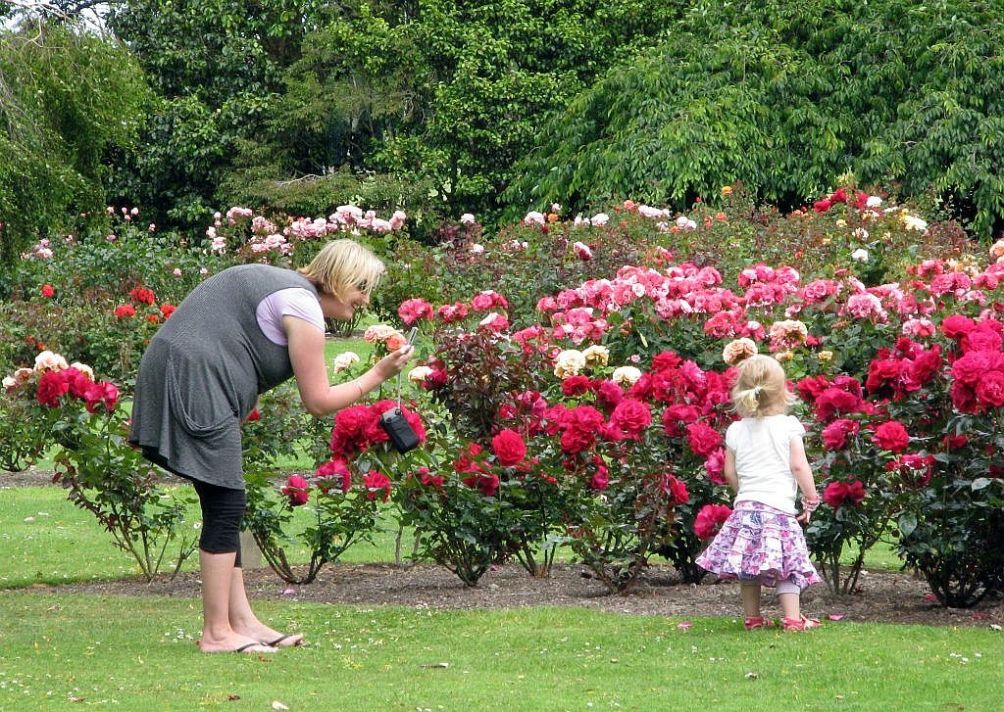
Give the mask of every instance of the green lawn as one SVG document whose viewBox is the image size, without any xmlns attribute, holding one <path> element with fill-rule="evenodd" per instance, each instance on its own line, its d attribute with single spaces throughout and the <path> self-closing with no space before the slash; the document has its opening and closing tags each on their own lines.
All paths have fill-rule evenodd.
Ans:
<svg viewBox="0 0 1004 712">
<path fill-rule="evenodd" d="M 4 488 L 0 473 L 0 510 L 3 514 L 4 525 L 0 530 L 0 588 L 20 587 L 37 583 L 62 583 L 91 580 L 108 580 L 139 574 L 139 569 L 130 556 L 114 546 L 111 536 L 101 530 L 93 516 L 67 502 L 65 489 L 57 487 Z M 382 530 L 375 535 L 373 544 L 361 542 L 349 548 L 341 560 L 348 562 L 393 561 L 397 525 L 389 513 L 382 522 Z M 303 528 L 309 523 L 311 512 L 309 505 L 295 510 L 295 524 Z M 307 552 L 304 546 L 291 546 L 291 560 L 306 562 Z M 414 538 L 408 532 L 403 539 L 403 555 L 410 553 Z M 193 505 L 189 512 L 193 525 L 200 517 L 197 505 Z M 183 566 L 184 571 L 197 569 L 197 560 L 193 557 Z"/>
<path fill-rule="evenodd" d="M 727 619 L 696 620 L 690 630 L 681 630 L 673 619 L 552 608 L 465 612 L 267 602 L 260 605 L 261 614 L 278 627 L 306 631 L 311 645 L 266 657 L 199 654 L 194 646 L 199 604 L 193 600 L 96 596 L 0 591 L 0 709 L 65 709 L 71 702 L 125 709 L 183 710 L 212 708 L 269 710 L 277 702 L 292 710 L 697 710 L 996 710 L 1000 701 L 999 681 L 1004 678 L 1004 637 L 992 631 L 879 625 L 830 624 L 810 634 L 746 633 Z"/>
</svg>

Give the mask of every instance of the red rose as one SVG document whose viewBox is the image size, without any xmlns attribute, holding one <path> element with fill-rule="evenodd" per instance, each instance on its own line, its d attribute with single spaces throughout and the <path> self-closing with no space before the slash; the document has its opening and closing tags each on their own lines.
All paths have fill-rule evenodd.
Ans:
<svg viewBox="0 0 1004 712">
<path fill-rule="evenodd" d="M 87 388 L 83 397 L 86 409 L 91 413 L 95 413 L 99 404 L 104 404 L 106 410 L 110 412 L 114 410 L 119 398 L 119 392 L 117 387 L 114 383 L 107 381 L 103 381 L 98 383 L 91 383 Z"/>
<path fill-rule="evenodd" d="M 848 437 L 856 437 L 860 430 L 860 426 L 857 422 L 846 419 L 837 419 L 828 425 L 823 429 L 821 434 L 824 447 L 827 450 L 839 450 L 845 448 L 847 444 Z"/>
<path fill-rule="evenodd" d="M 305 478 L 297 474 L 288 476 L 286 485 L 281 488 L 281 493 L 288 498 L 289 502 L 292 506 L 299 506 L 305 504 L 309 498 L 309 484 Z"/>
<path fill-rule="evenodd" d="M 893 452 L 901 452 L 906 449 L 909 443 L 910 437 L 905 427 L 899 421 L 887 421 L 876 427 L 873 435 L 872 442 L 881 449 Z"/>
<path fill-rule="evenodd" d="M 839 481 L 830 483 L 824 488 L 822 497 L 825 503 L 835 509 L 847 502 L 855 506 L 859 504 L 865 496 L 864 485 L 858 480 L 848 483 Z"/>
<path fill-rule="evenodd" d="M 952 376 L 955 380 L 972 387 L 976 387 L 984 373 L 993 369 L 994 364 L 990 352 L 978 351 L 971 351 L 958 358 L 952 365 Z"/>
<path fill-rule="evenodd" d="M 599 466 L 597 470 L 590 479 L 589 488 L 595 491 L 600 492 L 606 490 L 609 485 L 609 474 L 608 469 L 604 466 Z"/>
<path fill-rule="evenodd" d="M 662 417 L 662 423 L 667 436 L 672 437 L 677 437 L 683 434 L 683 426 L 697 421 L 700 416 L 700 411 L 696 406 L 681 404 L 674 404 L 668 406 L 665 410 Z"/>
<path fill-rule="evenodd" d="M 919 489 L 927 485 L 932 478 L 935 461 L 931 455 L 925 456 L 915 454 L 903 454 L 887 464 L 887 470 L 897 473 L 905 485 L 914 488 Z"/>
<path fill-rule="evenodd" d="M 135 287 L 130 292 L 130 296 L 132 300 L 138 303 L 144 303 L 152 306 L 155 302 L 155 296 L 153 291 L 149 289 L 141 287 Z"/>
<path fill-rule="evenodd" d="M 363 484 L 366 491 L 366 496 L 368 500 L 375 500 L 379 498 L 381 501 L 386 502 L 390 495 L 392 487 L 390 479 L 384 474 L 378 471 L 372 470 L 363 476 Z"/>
<path fill-rule="evenodd" d="M 161 313 L 164 319 L 168 318 L 175 312 L 177 308 L 175 305 L 168 303 L 162 303 L 160 308 Z"/>
<path fill-rule="evenodd" d="M 968 442 L 968 437 L 965 435 L 945 435 L 942 441 L 942 446 L 945 451 L 951 451 L 960 449 L 966 446 Z"/>
<path fill-rule="evenodd" d="M 718 431 L 703 423 L 692 423 L 686 426 L 688 445 L 695 454 L 706 457 L 710 455 L 720 447 L 722 443 L 722 437 Z"/>
<path fill-rule="evenodd" d="M 123 304 L 116 307 L 114 311 L 114 316 L 120 319 L 136 316 L 136 309 L 130 304 Z"/>
<path fill-rule="evenodd" d="M 590 392 L 593 383 L 589 377 L 581 375 L 572 375 L 563 380 L 561 386 L 563 394 L 569 397 L 576 397 L 584 394 Z"/>
<path fill-rule="evenodd" d="M 615 407 L 624 397 L 624 393 L 621 387 L 612 381 L 604 380 L 593 384 L 596 395 L 596 403 L 603 408 L 609 410 Z M 563 382 L 564 385 L 571 377 Z"/>
<path fill-rule="evenodd" d="M 333 489 L 337 489 L 344 493 L 348 492 L 351 487 L 351 474 L 344 460 L 336 459 L 332 459 L 322 464 L 317 468 L 316 473 L 318 480 L 317 485 L 322 492 L 326 493 Z"/>
<path fill-rule="evenodd" d="M 479 473 L 479 474 L 463 479 L 463 483 L 468 487 L 478 489 L 484 497 L 492 497 L 496 494 L 500 484 L 500 480 L 498 476 L 494 474 L 489 474 Z"/>
<path fill-rule="evenodd" d="M 972 413 L 976 412 L 978 405 L 974 389 L 970 386 L 961 381 L 956 381 L 952 383 L 950 391 L 950 397 L 955 408 L 964 413 Z"/>
<path fill-rule="evenodd" d="M 947 337 L 954 340 L 958 340 L 964 336 L 975 327 L 975 322 L 970 318 L 960 315 L 952 315 L 943 320 L 941 326 L 942 333 Z"/>
<path fill-rule="evenodd" d="M 1004 403 L 1004 372 L 995 370 L 983 374 L 975 390 L 976 397 L 980 404 L 996 408 L 1000 408 Z"/>
<path fill-rule="evenodd" d="M 835 509 L 839 507 L 847 497 L 848 488 L 846 483 L 842 482 L 832 482 L 825 487 L 823 491 L 822 498 L 826 504 Z"/>
<path fill-rule="evenodd" d="M 527 450 L 526 445 L 519 433 L 510 429 L 502 429 L 492 440 L 492 449 L 499 463 L 506 467 L 512 467 L 524 460 Z"/>
<path fill-rule="evenodd" d="M 639 439 L 644 431 L 652 423 L 652 415 L 648 405 L 632 398 L 626 398 L 617 405 L 610 416 L 610 424 L 620 431 L 629 439 Z"/>
<path fill-rule="evenodd" d="M 709 504 L 702 507 L 695 518 L 694 525 L 694 532 L 701 539 L 709 539 L 715 536 L 732 512 L 731 508 L 725 505 Z"/>
<path fill-rule="evenodd" d="M 672 505 L 680 505 L 687 504 L 690 500 L 690 496 L 685 483 L 674 475 L 665 475 L 662 486 L 663 490 L 670 498 Z"/>
<path fill-rule="evenodd" d="M 43 284 L 40 291 L 42 296 L 49 299 L 53 298 L 55 295 L 55 291 L 54 287 L 50 284 Z"/>
<path fill-rule="evenodd" d="M 59 407 L 61 398 L 69 392 L 69 383 L 60 372 L 48 371 L 43 374 L 39 380 L 36 392 L 36 400 L 41 404 L 50 408 L 54 408 Z"/>
<path fill-rule="evenodd" d="M 428 487 L 433 487 L 440 490 L 444 485 L 445 479 L 442 475 L 432 475 L 428 467 L 420 467 L 416 470 L 416 474 L 421 485 Z"/>
<path fill-rule="evenodd" d="M 713 484 L 720 485 L 726 484 L 724 474 L 725 451 L 723 448 L 719 448 L 705 459 L 704 467 L 709 479 Z"/>
<path fill-rule="evenodd" d="M 246 416 L 245 421 L 247 423 L 260 421 L 261 417 L 259 410 L 256 407 Z"/>
</svg>

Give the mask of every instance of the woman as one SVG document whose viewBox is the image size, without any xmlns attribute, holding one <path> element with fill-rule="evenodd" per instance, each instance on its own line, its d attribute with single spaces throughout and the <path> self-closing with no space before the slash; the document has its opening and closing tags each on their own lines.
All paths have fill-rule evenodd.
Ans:
<svg viewBox="0 0 1004 712">
<path fill-rule="evenodd" d="M 252 611 L 245 590 L 239 547 L 240 524 L 246 505 L 242 467 L 241 424 L 262 393 L 295 376 L 302 404 L 310 414 L 323 417 L 350 404 L 404 368 L 412 353 L 409 345 L 387 356 L 353 382 L 330 386 L 325 359 L 324 317 L 348 321 L 365 304 L 384 271 L 384 266 L 370 251 L 351 240 L 343 239 L 328 243 L 308 266 L 298 272 L 265 265 L 246 265 L 229 268 L 208 279 L 191 292 L 152 339 L 142 359 L 137 377 L 130 438 L 152 462 L 194 483 L 204 517 L 199 549 L 203 605 L 203 630 L 198 645 L 203 652 L 275 652 L 277 648 L 302 644 L 302 635 L 284 635 L 261 622 Z"/>
</svg>

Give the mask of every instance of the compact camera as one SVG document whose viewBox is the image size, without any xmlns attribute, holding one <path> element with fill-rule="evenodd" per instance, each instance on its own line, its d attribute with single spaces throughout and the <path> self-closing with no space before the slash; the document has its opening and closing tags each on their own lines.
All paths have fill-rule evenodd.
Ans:
<svg viewBox="0 0 1004 712">
<path fill-rule="evenodd" d="M 391 442 L 399 453 L 405 453 L 417 447 L 420 441 L 418 436 L 403 414 L 399 406 L 386 411 L 381 415 L 380 424 L 387 433 Z M 412 346 L 417 335 L 417 328 L 413 327 L 408 335 L 407 344 Z"/>
<path fill-rule="evenodd" d="M 417 447 L 420 441 L 417 434 L 404 416 L 399 407 L 395 407 L 381 414 L 380 425 L 387 433 L 396 450 L 400 453 L 405 453 Z"/>
</svg>

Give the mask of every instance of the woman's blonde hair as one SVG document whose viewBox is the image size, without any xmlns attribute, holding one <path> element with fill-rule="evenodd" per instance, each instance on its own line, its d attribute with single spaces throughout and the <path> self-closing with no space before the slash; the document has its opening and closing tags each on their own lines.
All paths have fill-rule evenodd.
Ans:
<svg viewBox="0 0 1004 712">
<path fill-rule="evenodd" d="M 368 248 L 350 239 L 337 239 L 326 244 L 308 265 L 298 270 L 323 291 L 343 300 L 350 289 L 357 288 L 369 298 L 385 271 L 385 265 Z"/>
<path fill-rule="evenodd" d="M 787 388 L 786 376 L 782 366 L 773 357 L 765 355 L 755 355 L 741 361 L 737 367 L 738 375 L 731 391 L 732 402 L 735 410 L 743 417 L 757 417 L 762 415 L 779 414 L 784 413 L 791 404 L 797 399 Z"/>
</svg>

